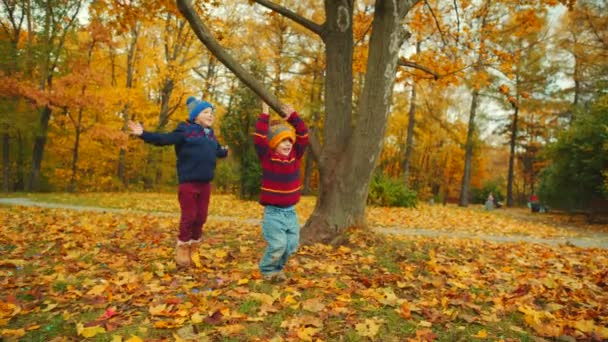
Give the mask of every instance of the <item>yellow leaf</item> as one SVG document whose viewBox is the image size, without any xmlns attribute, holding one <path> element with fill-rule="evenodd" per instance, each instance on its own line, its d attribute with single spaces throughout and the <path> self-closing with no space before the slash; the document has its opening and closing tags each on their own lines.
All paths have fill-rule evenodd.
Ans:
<svg viewBox="0 0 608 342">
<path fill-rule="evenodd" d="M 312 298 L 314 299 L 309 299 L 304 301 L 302 304 L 302 308 L 305 310 L 312 312 L 318 312 L 324 309 L 325 308 L 325 304 L 321 302 L 321 298 Z"/>
<path fill-rule="evenodd" d="M 84 327 L 83 323 L 78 323 L 77 326 L 77 331 L 78 335 L 80 335 L 86 338 L 93 337 L 100 333 L 104 333 L 107 331 L 102 327 L 98 326 L 90 327 Z"/>
<path fill-rule="evenodd" d="M 239 279 L 237 283 L 239 285 L 243 285 L 249 283 L 249 279 L 245 278 L 241 279 Z"/>
<path fill-rule="evenodd" d="M 225 258 L 227 255 L 227 251 L 223 250 L 219 249 L 221 250 L 216 251 L 214 255 L 218 258 L 221 259 Z"/>
<path fill-rule="evenodd" d="M 50 311 L 59 305 L 57 304 L 48 304 L 46 308 L 40 311 L 45 312 L 46 312 Z"/>
<path fill-rule="evenodd" d="M 301 328 L 297 329 L 297 335 L 301 340 L 306 341 L 312 341 L 313 339 L 314 334 L 315 334 L 321 329 L 318 329 L 310 327 L 303 327 L 305 328 Z"/>
<path fill-rule="evenodd" d="M 161 315 L 167 308 L 166 304 L 162 304 L 151 307 L 149 309 L 150 314 L 154 316 Z"/>
<path fill-rule="evenodd" d="M 136 336 L 133 336 L 129 338 L 126 342 L 144 342 L 140 337 Z"/>
<path fill-rule="evenodd" d="M 191 316 L 191 321 L 196 324 L 201 323 L 203 321 L 203 317 L 197 312 Z"/>
<path fill-rule="evenodd" d="M 23 337 L 25 334 L 25 330 L 21 328 L 22 329 L 4 329 L 0 330 L 0 334 L 1 336 L 10 337 Z"/>
<path fill-rule="evenodd" d="M 95 285 L 91 290 L 90 289 L 87 293 L 87 295 L 95 296 L 99 296 L 103 294 L 103 293 L 106 289 L 108 285 L 106 284 Z"/>
<path fill-rule="evenodd" d="M 585 333 L 590 333 L 594 331 L 596 327 L 594 321 L 592 320 L 580 320 L 575 322 L 574 327 L 578 330 Z"/>
<path fill-rule="evenodd" d="M 122 336 L 118 335 L 112 335 L 112 342 L 123 342 L 123 340 Z"/>
<path fill-rule="evenodd" d="M 261 293 L 250 293 L 249 296 L 250 297 L 261 302 L 262 304 L 271 305 L 272 305 L 275 299 L 271 296 L 267 294 Z"/>
<path fill-rule="evenodd" d="M 231 325 L 224 326 L 222 327 L 218 327 L 217 330 L 224 336 L 230 336 L 240 334 L 245 328 L 243 325 L 239 324 L 233 324 Z"/>
<path fill-rule="evenodd" d="M 198 268 L 202 268 L 202 264 L 200 260 L 200 255 L 198 251 L 196 251 L 191 254 L 191 259 L 194 263 L 197 269 Z"/>
<path fill-rule="evenodd" d="M 296 299 L 290 294 L 289 294 L 284 298 L 283 302 L 287 305 L 291 305 L 296 304 L 298 303 Z"/>
<path fill-rule="evenodd" d="M 488 334 L 486 330 L 485 329 L 481 329 L 483 330 L 480 330 L 477 334 L 472 336 L 472 337 L 479 338 L 484 338 L 484 339 L 488 337 Z"/>
<path fill-rule="evenodd" d="M 360 336 L 367 337 L 372 337 L 376 336 L 379 330 L 380 326 L 379 322 L 375 320 L 370 319 L 366 319 L 363 323 L 360 323 L 356 324 L 355 328 L 357 332 Z"/>
</svg>

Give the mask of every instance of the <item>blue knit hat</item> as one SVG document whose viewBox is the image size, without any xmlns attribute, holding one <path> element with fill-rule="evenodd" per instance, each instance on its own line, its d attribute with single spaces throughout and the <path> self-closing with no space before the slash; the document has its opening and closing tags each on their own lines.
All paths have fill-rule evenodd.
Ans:
<svg viewBox="0 0 608 342">
<path fill-rule="evenodd" d="M 188 110 L 189 120 L 193 122 L 194 122 L 196 118 L 200 113 L 201 112 L 207 108 L 211 108 L 214 109 L 214 106 L 210 103 L 206 101 L 202 100 L 197 100 L 194 96 L 190 96 L 187 100 L 186 102 Z"/>
</svg>

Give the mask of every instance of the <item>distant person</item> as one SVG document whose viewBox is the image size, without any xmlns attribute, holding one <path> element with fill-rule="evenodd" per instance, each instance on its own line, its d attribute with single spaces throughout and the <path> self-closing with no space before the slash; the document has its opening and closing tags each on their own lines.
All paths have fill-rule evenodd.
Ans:
<svg viewBox="0 0 608 342">
<path fill-rule="evenodd" d="M 488 195 L 488 196 L 485 203 L 485 209 L 488 210 L 493 210 L 495 206 L 495 200 L 492 192 L 491 191 Z"/>
<path fill-rule="evenodd" d="M 533 212 L 534 213 L 542 211 L 541 210 L 541 204 L 540 204 L 538 196 L 534 193 L 533 192 L 530 196 L 529 201 L 529 205 L 532 213 Z"/>
<path fill-rule="evenodd" d="M 202 228 L 207 219 L 211 188 L 210 183 L 214 176 L 214 171 L 216 167 L 216 158 L 225 158 L 228 153 L 228 148 L 221 146 L 217 140 L 211 127 L 215 119 L 214 106 L 208 102 L 189 97 L 186 102 L 188 110 L 188 120 L 181 122 L 173 132 L 167 133 L 156 133 L 145 131 L 140 123 L 130 121 L 128 124 L 132 134 L 137 136 L 147 143 L 159 146 L 170 145 L 175 145 L 177 174 L 179 179 L 178 198 L 181 210 L 179 233 L 176 245 L 176 264 L 180 267 L 188 267 L 192 265 L 192 253 L 198 250 L 202 241 Z"/>
<path fill-rule="evenodd" d="M 287 280 L 283 270 L 288 259 L 298 249 L 300 228 L 295 209 L 295 205 L 299 202 L 301 194 L 300 163 L 308 144 L 308 131 L 304 122 L 291 106 L 284 105 L 281 111 L 288 116 L 283 118 L 291 127 L 281 124 L 269 128 L 269 108 L 266 103 L 262 103 L 262 112 L 259 116 L 254 137 L 254 143 L 262 168 L 261 190 L 259 202 L 264 206 L 262 229 L 263 236 L 268 244 L 259 264 L 260 270 L 264 279 L 273 282 Z"/>
</svg>

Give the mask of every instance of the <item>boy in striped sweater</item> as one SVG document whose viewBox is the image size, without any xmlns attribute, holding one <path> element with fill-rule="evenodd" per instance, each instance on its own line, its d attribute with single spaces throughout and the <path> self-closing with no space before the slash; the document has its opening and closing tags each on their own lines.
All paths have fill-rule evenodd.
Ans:
<svg viewBox="0 0 608 342">
<path fill-rule="evenodd" d="M 269 109 L 267 104 L 263 103 L 261 113 L 256 124 L 254 139 L 257 154 L 260 160 L 262 168 L 262 176 L 260 202 L 264 207 L 264 215 L 262 223 L 263 236 L 267 243 L 267 247 L 261 259 L 259 266 L 264 279 L 272 281 L 282 281 L 286 279 L 283 270 L 288 258 L 297 250 L 299 242 L 299 225 L 295 207 L 300 198 L 301 183 L 300 176 L 300 161 L 303 156 L 308 144 L 308 131 L 304 122 L 291 106 L 284 105 L 281 110 L 289 116 L 283 118 L 295 129 L 295 133 L 291 128 L 283 124 L 273 126 L 269 129 Z"/>
</svg>

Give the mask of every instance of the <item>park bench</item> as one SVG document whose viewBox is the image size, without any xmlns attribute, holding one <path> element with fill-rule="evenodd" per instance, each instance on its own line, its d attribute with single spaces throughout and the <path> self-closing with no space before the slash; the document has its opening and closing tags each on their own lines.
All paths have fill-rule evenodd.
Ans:
<svg viewBox="0 0 608 342">
<path fill-rule="evenodd" d="M 598 198 L 593 198 L 590 203 L 588 214 L 587 218 L 590 223 L 599 223 L 608 222 L 608 199 Z"/>
</svg>

